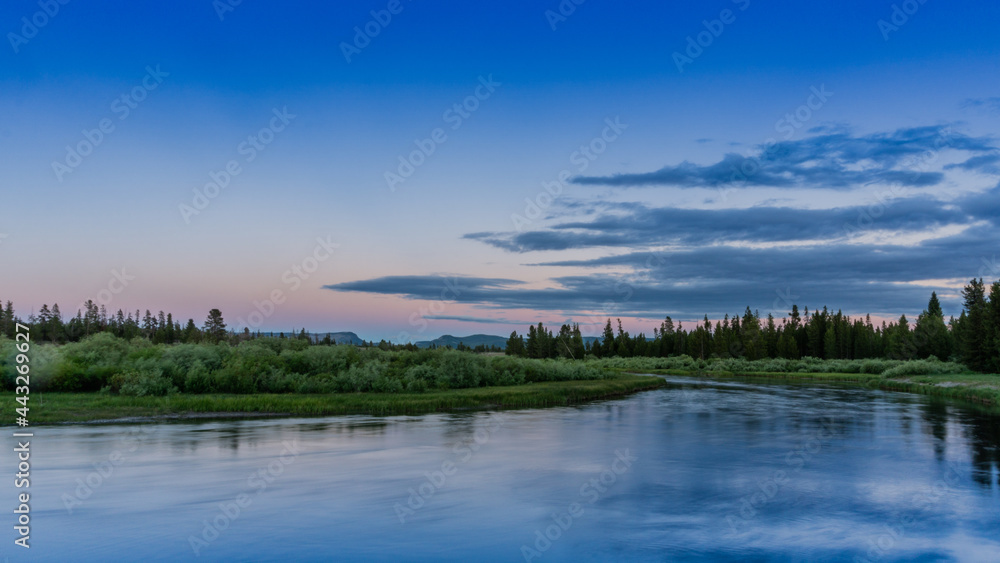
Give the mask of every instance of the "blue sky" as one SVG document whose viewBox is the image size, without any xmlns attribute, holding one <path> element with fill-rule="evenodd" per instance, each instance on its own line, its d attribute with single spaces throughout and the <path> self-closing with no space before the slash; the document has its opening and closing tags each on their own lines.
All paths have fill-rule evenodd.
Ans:
<svg viewBox="0 0 1000 563">
<path fill-rule="evenodd" d="M 880 317 L 916 316 L 936 289 L 950 314 L 958 314 L 957 289 L 972 276 L 1000 277 L 996 256 L 1000 139 L 999 6 L 967 1 L 769 3 L 747 0 L 690 4 L 582 2 L 242 2 L 182 1 L 163 6 L 124 2 L 9 1 L 0 8 L 0 93 L 1 299 L 12 299 L 22 314 L 58 300 L 65 314 L 90 297 L 114 310 L 161 309 L 200 321 L 210 307 L 220 307 L 233 328 L 354 330 L 368 339 L 423 340 L 443 334 L 506 333 L 529 322 L 581 322 L 586 330 L 619 315 L 630 329 L 648 331 L 665 314 L 684 321 L 743 312 L 745 305 L 781 316 L 794 303 Z"/>
</svg>

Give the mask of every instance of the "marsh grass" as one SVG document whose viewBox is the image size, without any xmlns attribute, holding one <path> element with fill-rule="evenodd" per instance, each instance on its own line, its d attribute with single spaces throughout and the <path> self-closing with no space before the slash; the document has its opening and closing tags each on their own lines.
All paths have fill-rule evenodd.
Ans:
<svg viewBox="0 0 1000 563">
<path fill-rule="evenodd" d="M 378 415 L 418 414 L 461 410 L 523 408 L 561 406 L 627 395 L 634 392 L 662 387 L 666 384 L 661 378 L 626 374 L 615 374 L 606 379 L 542 382 L 511 386 L 428 391 L 423 393 L 256 394 L 248 395 L 220 394 L 179 394 L 135 397 L 102 393 L 67 393 L 45 392 L 43 398 L 33 394 L 30 404 L 29 419 L 33 425 L 69 422 L 111 421 L 132 418 L 163 417 L 218 413 L 223 416 L 239 413 L 251 416 L 317 416 L 355 414 Z M 10 414 L 8 425 L 14 422 L 14 393 L 2 392 L 2 401 Z"/>
</svg>

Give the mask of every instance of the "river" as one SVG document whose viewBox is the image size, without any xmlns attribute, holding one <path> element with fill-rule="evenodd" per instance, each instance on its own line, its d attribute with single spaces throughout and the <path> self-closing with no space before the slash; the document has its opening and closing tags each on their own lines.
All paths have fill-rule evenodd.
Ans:
<svg viewBox="0 0 1000 563">
<path fill-rule="evenodd" d="M 358 416 L 36 428 L 31 447 L 31 550 L 8 543 L 0 552 L 12 561 L 809 561 L 1000 561 L 1000 418 L 922 396 L 849 387 L 713 381 L 668 376 L 669 387 L 620 399 L 564 408 L 385 417 Z M 5 474 L 16 474 L 12 456 L 2 456 Z M 18 491 L 8 478 L 5 491 L 11 507 Z"/>
</svg>

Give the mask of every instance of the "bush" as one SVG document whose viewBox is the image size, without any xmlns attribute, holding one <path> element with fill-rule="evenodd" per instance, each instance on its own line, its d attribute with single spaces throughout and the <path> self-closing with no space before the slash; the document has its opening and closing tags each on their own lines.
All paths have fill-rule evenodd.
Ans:
<svg viewBox="0 0 1000 563">
<path fill-rule="evenodd" d="M 165 377 L 160 370 L 129 370 L 112 376 L 108 390 L 122 395 L 138 397 L 145 396 L 163 396 L 176 391 L 169 378 Z"/>
<path fill-rule="evenodd" d="M 949 362 L 942 362 L 936 359 L 932 360 L 921 360 L 902 362 L 898 365 L 885 371 L 882 375 L 889 378 L 924 375 L 939 375 L 963 373 L 968 370 L 963 365 Z"/>
<path fill-rule="evenodd" d="M 360 365 L 353 365 L 344 375 L 344 380 L 347 384 L 345 391 L 362 392 L 368 392 L 372 391 L 377 380 L 384 377 L 386 369 L 386 363 L 376 361 Z"/>
<path fill-rule="evenodd" d="M 191 366 L 184 380 L 183 387 L 184 391 L 188 393 L 207 393 L 215 391 L 214 382 L 207 367 L 200 360 L 196 360 Z"/>
</svg>

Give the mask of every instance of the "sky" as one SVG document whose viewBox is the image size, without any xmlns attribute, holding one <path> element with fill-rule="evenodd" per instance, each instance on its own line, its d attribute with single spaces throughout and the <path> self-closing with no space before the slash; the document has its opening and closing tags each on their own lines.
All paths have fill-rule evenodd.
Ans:
<svg viewBox="0 0 1000 563">
<path fill-rule="evenodd" d="M 648 335 L 665 315 L 688 322 L 757 310 L 781 318 L 795 304 L 881 318 L 916 317 L 936 290 L 948 316 L 961 312 L 960 287 L 971 278 L 999 279 L 1000 201 L 1000 5 L 969 0 L 794 2 L 747 0 L 612 3 L 600 0 L 469 2 L 402 0 L 303 2 L 181 0 L 160 5 L 124 1 L 9 0 L 0 7 L 0 260 L 0 296 L 24 316 L 56 301 L 66 317 L 89 298 L 113 311 L 160 310 L 201 323 L 210 308 L 220 308 L 231 329 L 353 331 L 368 340 L 417 341 L 452 334 L 524 332 L 527 323 L 579 323 L 585 334 L 597 334 L 609 316 Z"/>
</svg>

